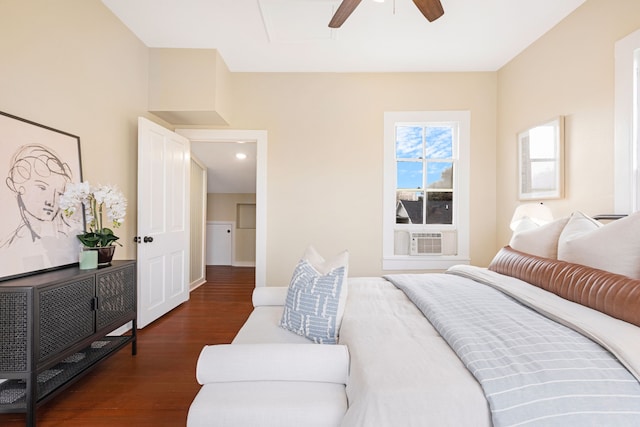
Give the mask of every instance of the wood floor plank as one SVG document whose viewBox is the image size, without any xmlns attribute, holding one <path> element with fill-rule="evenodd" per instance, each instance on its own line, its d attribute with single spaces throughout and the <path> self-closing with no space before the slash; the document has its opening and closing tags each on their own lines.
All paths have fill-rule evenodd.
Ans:
<svg viewBox="0 0 640 427">
<path fill-rule="evenodd" d="M 195 379 L 195 370 L 197 358 L 204 345 L 229 343 L 252 311 L 251 295 L 255 285 L 255 268 L 244 267 L 208 266 L 207 271 L 207 282 L 192 292 L 188 301 L 138 332 L 138 354 L 132 357 L 129 345 L 104 362 L 52 400 L 37 409 L 37 427 L 147 427 L 172 427 L 185 425 L 189 405 L 200 388 Z M 25 414 L 0 414 L 0 427 L 20 427 L 25 425 Z"/>
</svg>

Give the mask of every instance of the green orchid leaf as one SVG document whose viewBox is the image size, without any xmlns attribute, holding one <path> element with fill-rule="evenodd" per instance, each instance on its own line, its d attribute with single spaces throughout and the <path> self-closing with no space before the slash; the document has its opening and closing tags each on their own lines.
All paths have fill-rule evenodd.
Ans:
<svg viewBox="0 0 640 427">
<path fill-rule="evenodd" d="M 111 246 L 114 242 L 120 244 L 116 242 L 119 238 L 118 236 L 114 235 L 112 230 L 107 228 L 103 228 L 101 232 L 88 232 L 81 234 L 77 235 L 77 237 L 84 246 L 89 247 L 102 247 Z"/>
</svg>

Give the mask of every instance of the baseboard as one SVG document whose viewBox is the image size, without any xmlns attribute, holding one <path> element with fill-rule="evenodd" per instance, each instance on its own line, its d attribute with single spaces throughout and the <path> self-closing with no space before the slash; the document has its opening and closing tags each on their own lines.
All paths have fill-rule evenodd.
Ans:
<svg viewBox="0 0 640 427">
<path fill-rule="evenodd" d="M 251 261 L 235 261 L 232 265 L 232 266 L 237 267 L 255 267 L 255 262 Z"/>
<path fill-rule="evenodd" d="M 206 283 L 206 278 L 203 278 L 199 280 L 191 283 L 189 287 L 189 292 L 193 291 L 194 290 L 205 283 Z"/>
</svg>

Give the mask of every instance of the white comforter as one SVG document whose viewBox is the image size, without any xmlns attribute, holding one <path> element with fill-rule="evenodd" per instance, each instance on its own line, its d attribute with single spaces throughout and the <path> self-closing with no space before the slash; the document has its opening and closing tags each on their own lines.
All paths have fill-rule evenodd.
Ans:
<svg viewBox="0 0 640 427">
<path fill-rule="evenodd" d="M 342 426 L 491 426 L 490 412 L 481 387 L 446 343 L 408 298 L 392 284 L 381 278 L 357 278 L 349 280 L 349 297 L 340 332 L 340 343 L 349 346 L 351 357 L 351 370 L 347 391 L 349 406 Z M 476 267 L 461 266 L 453 268 L 452 272 L 489 283 L 537 310 L 568 326 L 573 327 L 608 348 L 637 378 L 640 371 L 640 328 L 563 299 L 515 279 Z"/>
<path fill-rule="evenodd" d="M 345 344 L 349 347 L 351 358 L 351 370 L 347 388 L 349 408 L 343 420 L 343 426 L 491 426 L 489 409 L 480 386 L 451 349 L 403 292 L 382 278 L 359 278 L 349 280 L 349 295 L 340 333 L 340 343 Z"/>
</svg>

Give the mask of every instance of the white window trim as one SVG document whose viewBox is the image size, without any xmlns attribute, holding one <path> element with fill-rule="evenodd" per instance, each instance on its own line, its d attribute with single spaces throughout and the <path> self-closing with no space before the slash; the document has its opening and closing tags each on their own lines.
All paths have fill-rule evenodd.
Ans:
<svg viewBox="0 0 640 427">
<path fill-rule="evenodd" d="M 454 265 L 470 263 L 469 246 L 469 235 L 470 211 L 469 207 L 470 193 L 470 111 L 429 111 L 423 112 L 413 111 L 411 112 L 385 112 L 384 117 L 384 154 L 383 219 L 383 270 L 444 270 Z M 397 225 L 395 215 L 396 193 L 395 124 L 399 122 L 459 122 L 458 155 L 456 177 L 454 188 L 458 202 L 454 210 L 453 226 L 447 225 L 438 226 L 426 225 L 421 229 L 428 230 L 442 230 L 455 228 L 457 232 L 457 255 L 453 256 L 436 255 L 422 256 L 394 255 L 394 231 L 402 229 L 404 225 Z"/>
<path fill-rule="evenodd" d="M 614 189 L 614 207 L 615 213 L 626 214 L 640 210 L 640 174 L 638 166 L 640 162 L 640 143 L 638 139 L 638 105 L 634 105 L 638 96 L 638 87 L 634 87 L 636 80 L 634 74 L 638 72 L 637 66 L 640 61 L 640 29 L 615 43 L 615 106 Z"/>
</svg>

